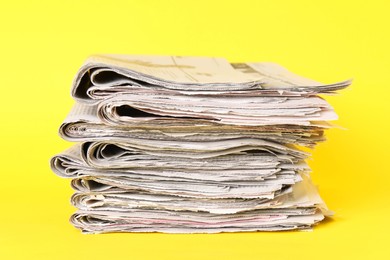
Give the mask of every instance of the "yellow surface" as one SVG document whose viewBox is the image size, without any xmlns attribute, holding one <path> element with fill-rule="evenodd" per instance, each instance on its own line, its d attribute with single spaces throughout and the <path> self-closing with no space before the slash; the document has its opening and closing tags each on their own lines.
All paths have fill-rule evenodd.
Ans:
<svg viewBox="0 0 390 260">
<path fill-rule="evenodd" d="M 3 1 L 0 6 L 1 141 L 1 170 L 0 259 L 255 259 L 390 259 L 389 245 L 389 189 L 389 98 L 390 94 L 389 77 L 390 62 L 389 47 L 389 1 L 194 1 L 69 1 Z M 62 179 L 51 173 L 48 163 L 49 157 L 71 145 L 57 137 L 57 129 L 73 104 L 69 94 L 72 78 L 85 58 L 92 53 L 166 54 L 187 55 L 222 56 L 234 61 L 271 61 L 279 63 L 293 71 L 320 81 L 331 82 L 351 77 L 355 79 L 352 88 L 328 99 L 342 118 L 337 123 L 348 130 L 333 129 L 328 132 L 328 141 L 318 146 L 310 163 L 313 169 L 313 178 L 328 206 L 336 212 L 334 219 L 321 224 L 312 232 L 255 233 L 204 235 L 126 234 L 84 235 L 67 223 L 73 209 L 69 202 L 71 191 L 68 180 Z"/>
</svg>

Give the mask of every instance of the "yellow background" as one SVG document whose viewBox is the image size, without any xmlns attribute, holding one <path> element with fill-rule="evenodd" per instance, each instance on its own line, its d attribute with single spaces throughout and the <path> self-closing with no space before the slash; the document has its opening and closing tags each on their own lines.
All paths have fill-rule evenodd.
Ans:
<svg viewBox="0 0 390 260">
<path fill-rule="evenodd" d="M 389 72 L 390 66 L 389 1 L 268 1 L 117 1 L 69 1 L 2 1 L 0 8 L 0 43 L 1 125 L 0 248 L 0 259 L 120 259 L 260 259 L 390 259 L 389 244 L 389 200 L 389 111 Z M 69 202 L 72 191 L 67 180 L 55 176 L 49 169 L 49 157 L 71 145 L 57 137 L 57 130 L 73 103 L 69 93 L 73 76 L 86 57 L 94 53 L 111 53 L 222 56 L 232 61 L 271 61 L 279 63 L 297 73 L 324 82 L 331 82 L 353 77 L 353 86 L 339 95 L 327 98 L 341 117 L 337 123 L 348 130 L 333 129 L 328 132 L 328 141 L 319 145 L 313 153 L 313 159 L 309 162 L 313 169 L 313 178 L 328 206 L 336 212 L 334 219 L 321 224 L 310 232 L 253 233 L 205 235 L 128 234 L 83 235 L 67 222 L 74 209 Z"/>
</svg>

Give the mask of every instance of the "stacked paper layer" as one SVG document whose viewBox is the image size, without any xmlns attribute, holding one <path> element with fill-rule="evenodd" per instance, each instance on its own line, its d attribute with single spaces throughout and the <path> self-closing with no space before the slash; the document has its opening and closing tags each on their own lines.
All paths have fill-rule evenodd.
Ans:
<svg viewBox="0 0 390 260">
<path fill-rule="evenodd" d="M 310 170 L 305 161 L 309 154 L 300 150 L 300 146 L 313 147 L 319 142 L 324 141 L 324 130 L 332 126 L 327 122 L 338 118 L 332 108 L 319 94 L 331 94 L 350 85 L 350 81 L 326 85 L 298 76 L 275 64 L 269 63 L 231 63 L 219 58 L 144 56 L 100 55 L 89 58 L 77 73 L 71 92 L 77 102 L 60 128 L 60 135 L 66 140 L 79 142 L 71 148 L 53 157 L 51 163 L 52 170 L 61 177 L 72 178 L 71 186 L 76 190 L 70 201 L 78 210 L 71 218 L 71 222 L 77 227 L 88 233 L 115 232 L 145 232 L 200 233 L 309 229 L 330 213 L 327 209 L 310 180 Z"/>
</svg>

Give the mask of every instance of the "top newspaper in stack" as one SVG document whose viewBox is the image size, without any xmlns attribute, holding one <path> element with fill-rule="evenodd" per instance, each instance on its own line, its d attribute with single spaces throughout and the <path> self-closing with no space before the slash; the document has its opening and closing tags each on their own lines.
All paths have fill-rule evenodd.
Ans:
<svg viewBox="0 0 390 260">
<path fill-rule="evenodd" d="M 208 95 L 217 94 L 230 94 L 248 96 L 268 95 L 275 96 L 300 96 L 310 94 L 331 92 L 349 86 L 350 80 L 326 85 L 294 74 L 274 63 L 241 63 L 231 64 L 222 58 L 163 56 L 139 56 L 117 55 L 97 55 L 89 58 L 78 72 L 73 83 L 72 95 L 76 100 L 86 103 L 94 103 L 119 93 L 124 94 L 132 94 L 135 90 L 173 91 L 168 94 L 182 93 L 188 95 L 204 94 Z"/>
</svg>

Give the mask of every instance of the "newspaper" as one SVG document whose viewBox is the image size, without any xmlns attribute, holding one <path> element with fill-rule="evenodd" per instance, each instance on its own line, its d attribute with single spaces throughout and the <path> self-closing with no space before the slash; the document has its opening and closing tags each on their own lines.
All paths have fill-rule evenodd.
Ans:
<svg viewBox="0 0 390 260">
<path fill-rule="evenodd" d="M 275 194 L 289 186 L 301 181 L 300 173 L 309 170 L 308 166 L 298 158 L 289 155 L 269 153 L 250 153 L 226 154 L 199 160 L 190 157 L 177 158 L 173 160 L 167 154 L 163 156 L 151 154 L 147 151 L 137 150 L 127 147 L 123 148 L 128 150 L 119 151 L 114 144 L 87 143 L 78 147 L 82 155 L 76 156 L 77 151 L 73 149 L 52 159 L 52 165 L 53 171 L 60 175 L 73 178 L 83 176 L 72 183 L 77 190 L 89 189 L 93 187 L 109 185 L 129 189 L 145 190 L 151 192 L 181 196 L 219 198 L 243 197 L 248 198 L 273 198 Z M 79 160 L 80 156 L 84 160 Z"/>
<path fill-rule="evenodd" d="M 108 118 L 101 110 L 100 114 L 102 118 L 99 118 L 97 105 L 90 106 L 80 103 L 76 103 L 59 129 L 60 136 L 66 140 L 71 141 L 99 141 L 110 140 L 125 141 L 130 138 L 151 140 L 208 141 L 215 141 L 242 138 L 259 138 L 266 140 L 287 144 L 297 144 L 303 146 L 314 147 L 316 144 L 325 140 L 324 134 L 324 130 L 332 126 L 325 122 L 311 122 L 311 125 L 307 126 L 287 124 L 254 126 L 232 125 L 222 125 L 209 120 L 205 120 L 189 118 L 162 119 L 160 118 L 152 120 L 127 120 L 126 124 L 117 125 L 108 125 L 103 122 L 103 118 Z"/>
<path fill-rule="evenodd" d="M 308 172 L 310 169 L 304 161 L 289 155 L 277 155 L 269 153 L 243 153 L 231 155 L 225 155 L 205 160 L 200 160 L 188 158 L 176 159 L 174 162 L 170 157 L 150 155 L 142 151 L 138 154 L 124 154 L 120 157 L 114 156 L 111 151 L 101 152 L 105 149 L 118 149 L 114 144 L 109 144 L 108 148 L 106 143 L 86 143 L 82 144 L 77 144 L 63 152 L 51 158 L 51 168 L 57 175 L 67 178 L 74 178 L 88 176 L 130 176 L 145 175 L 161 176 L 173 178 L 203 180 L 207 181 L 262 180 L 266 178 L 271 178 L 275 174 L 287 174 L 293 171 Z M 144 157 L 141 161 L 139 158 L 140 153 Z"/>
<path fill-rule="evenodd" d="M 270 200 L 249 200 L 236 199 L 224 200 L 218 199 L 212 200 L 208 199 L 200 200 L 170 196 L 158 196 L 148 193 L 132 192 L 96 194 L 86 193 L 76 193 L 72 198 L 72 203 L 80 209 L 71 217 L 71 222 L 86 233 L 119 232 L 155 232 L 178 233 L 205 233 L 251 231 L 267 231 L 301 229 L 309 229 L 313 225 L 322 220 L 324 216 L 333 214 L 326 207 L 308 178 L 295 185 L 291 192 Z"/>
<path fill-rule="evenodd" d="M 319 95 L 335 93 L 351 84 L 350 80 L 329 84 L 324 84 L 299 76 L 276 64 L 270 63 L 230 63 L 222 58 L 163 56 L 117 55 L 96 55 L 89 58 L 76 74 L 72 87 L 72 96 L 77 101 L 58 131 L 63 139 L 79 143 L 53 157 L 50 162 L 53 172 L 62 177 L 71 179 L 71 185 L 75 192 L 71 199 L 72 204 L 79 210 L 71 217 L 72 224 L 86 233 L 132 232 L 203 233 L 249 231 L 307 230 L 332 213 L 326 207 L 310 179 L 310 169 L 305 161 L 310 155 L 302 146 L 312 148 L 318 143 L 325 140 L 324 131 L 334 126 L 329 122 L 338 118 L 331 106 Z"/>
<path fill-rule="evenodd" d="M 274 63 L 241 63 L 231 64 L 223 58 L 168 56 L 115 55 L 95 55 L 90 57 L 78 71 L 72 86 L 72 96 L 80 102 L 95 103 L 100 100 L 120 94 L 127 94 L 139 89 L 165 90 L 188 94 L 241 94 L 250 96 L 267 95 L 277 95 L 281 93 L 285 95 L 300 95 L 332 92 L 344 88 L 350 84 L 351 80 L 330 84 L 322 84 L 312 80 L 301 77 L 290 72 L 284 68 Z"/>
<path fill-rule="evenodd" d="M 108 99 L 101 102 L 98 108 L 98 114 L 104 123 L 111 125 L 125 125 L 129 122 L 169 119 L 176 118 L 189 118 L 215 122 L 220 124 L 257 126 L 266 125 L 302 125 L 309 126 L 311 121 L 329 121 L 337 119 L 337 115 L 326 101 L 318 97 L 295 98 L 275 97 L 235 97 L 231 96 L 227 97 L 219 96 L 215 97 L 179 96 L 168 96 L 165 94 L 160 95 L 155 93 L 134 93 L 130 94 L 123 94 Z"/>
</svg>

